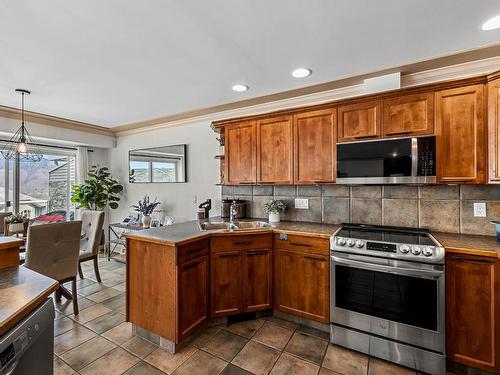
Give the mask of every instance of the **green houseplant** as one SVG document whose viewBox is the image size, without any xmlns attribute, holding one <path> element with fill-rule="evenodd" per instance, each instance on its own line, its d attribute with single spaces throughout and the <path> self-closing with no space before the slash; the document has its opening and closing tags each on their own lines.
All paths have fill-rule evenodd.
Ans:
<svg viewBox="0 0 500 375">
<path fill-rule="evenodd" d="M 286 207 L 285 203 L 283 201 L 279 200 L 272 199 L 272 200 L 264 204 L 264 210 L 269 216 L 269 222 L 276 223 L 280 221 L 280 213 L 284 212 Z"/>
<path fill-rule="evenodd" d="M 79 208 L 84 208 L 92 210 L 103 210 L 108 206 L 112 209 L 118 208 L 118 203 L 120 200 L 119 194 L 123 191 L 123 187 L 117 180 L 113 179 L 107 167 L 92 166 L 88 174 L 89 178 L 85 180 L 83 184 L 76 185 L 72 186 L 72 191 L 71 202 L 77 204 Z"/>
<path fill-rule="evenodd" d="M 4 218 L 4 222 L 6 226 L 5 231 L 6 234 L 11 233 L 20 233 L 24 232 L 24 228 L 28 221 L 28 217 L 26 213 L 25 212 L 21 212 L 21 213 L 14 214 L 7 216 Z"/>
</svg>

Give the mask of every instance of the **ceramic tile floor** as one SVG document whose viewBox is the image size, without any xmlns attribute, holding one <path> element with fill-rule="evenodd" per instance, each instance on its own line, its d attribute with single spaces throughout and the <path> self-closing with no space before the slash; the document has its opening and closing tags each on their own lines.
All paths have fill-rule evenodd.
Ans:
<svg viewBox="0 0 500 375">
<path fill-rule="evenodd" d="M 328 334 L 273 317 L 259 319 L 223 326 L 209 327 L 201 331 L 190 345 L 174 355 L 139 337 L 133 335 L 130 323 L 125 322 L 125 268 L 123 264 L 101 260 L 100 265 L 102 284 L 96 282 L 91 263 L 82 265 L 85 279 L 78 281 L 80 314 L 75 317 L 72 313 L 72 305 L 64 299 L 61 304 L 56 304 L 54 374 L 59 375 L 81 374 L 86 375 L 151 375 L 170 374 L 181 375 L 214 374 L 231 375 L 258 374 L 335 375 L 416 374 L 416 372 L 329 344 Z"/>
</svg>

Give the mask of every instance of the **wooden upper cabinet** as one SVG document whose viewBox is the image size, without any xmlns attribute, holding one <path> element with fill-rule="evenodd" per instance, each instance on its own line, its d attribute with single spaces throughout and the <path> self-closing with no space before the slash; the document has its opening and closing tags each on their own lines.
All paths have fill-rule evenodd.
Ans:
<svg viewBox="0 0 500 375">
<path fill-rule="evenodd" d="M 488 146 L 489 182 L 492 183 L 500 183 L 500 75 L 498 72 L 488 83 L 487 87 L 488 91 Z"/>
<path fill-rule="evenodd" d="M 432 134 L 434 130 L 434 94 L 432 93 L 413 94 L 386 100 L 383 101 L 383 137 L 389 137 L 410 136 Z"/>
<path fill-rule="evenodd" d="M 459 254 L 446 254 L 446 295 L 447 317 L 447 356 L 450 360 L 497 373 L 500 369 L 500 309 L 499 299 L 500 295 L 500 262 L 494 258 L 471 256 Z"/>
<path fill-rule="evenodd" d="M 256 121 L 250 121 L 229 125 L 225 129 L 225 147 L 226 155 L 225 166 L 226 170 L 225 177 L 225 183 L 230 184 L 256 183 L 256 154 L 257 150 L 256 143 Z"/>
<path fill-rule="evenodd" d="M 439 91 L 435 93 L 435 120 L 437 151 L 437 180 L 442 183 L 485 183 L 485 165 L 486 153 L 484 107 L 484 85 L 474 85 Z"/>
<path fill-rule="evenodd" d="M 276 117 L 264 119 L 257 122 L 256 135 L 257 133 L 257 183 L 293 184 L 293 125 L 291 116 L 285 116 L 283 117 Z"/>
<path fill-rule="evenodd" d="M 294 180 L 296 184 L 309 184 L 334 182 L 336 175 L 336 109 L 301 113 L 294 116 Z"/>
<path fill-rule="evenodd" d="M 372 101 L 340 106 L 338 109 L 338 141 L 340 142 L 381 137 L 381 111 L 382 106 L 380 101 Z"/>
</svg>

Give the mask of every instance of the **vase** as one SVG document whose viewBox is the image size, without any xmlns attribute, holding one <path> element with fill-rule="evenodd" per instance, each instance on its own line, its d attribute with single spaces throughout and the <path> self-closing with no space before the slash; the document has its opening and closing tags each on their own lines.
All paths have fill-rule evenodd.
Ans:
<svg viewBox="0 0 500 375">
<path fill-rule="evenodd" d="M 149 215 L 143 215 L 142 218 L 142 224 L 144 228 L 149 228 L 151 223 L 151 216 Z"/>
<path fill-rule="evenodd" d="M 280 213 L 269 213 L 269 222 L 273 223 L 277 223 L 280 222 Z"/>
</svg>

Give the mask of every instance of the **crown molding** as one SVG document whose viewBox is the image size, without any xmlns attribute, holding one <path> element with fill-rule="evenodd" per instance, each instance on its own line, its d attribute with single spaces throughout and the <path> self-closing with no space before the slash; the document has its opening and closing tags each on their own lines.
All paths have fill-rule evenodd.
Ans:
<svg viewBox="0 0 500 375">
<path fill-rule="evenodd" d="M 272 100 L 277 95 L 269 95 L 269 101 L 252 105 L 240 106 L 241 102 L 229 104 L 218 110 L 214 108 L 202 110 L 187 117 L 174 118 L 168 117 L 115 127 L 111 129 L 118 137 L 161 129 L 168 127 L 178 126 L 202 122 L 211 122 L 229 118 L 263 114 L 275 111 L 322 104 L 343 99 L 359 97 L 367 94 L 362 83 L 357 83 L 343 87 L 291 97 Z M 454 65 L 401 75 L 401 88 L 407 88 L 440 82 L 486 75 L 500 69 L 500 56 L 496 56 L 474 61 L 465 62 Z M 340 80 L 343 82 L 362 82 L 366 75 Z M 392 72 L 395 68 L 379 72 L 380 75 Z"/>
<path fill-rule="evenodd" d="M 103 127 L 91 124 L 44 114 L 35 112 L 25 111 L 25 120 L 29 122 L 73 130 L 102 135 L 111 137 L 115 137 L 115 135 L 110 129 Z M 0 117 L 8 118 L 17 120 L 21 120 L 21 110 L 19 109 L 6 106 L 0 106 Z"/>
</svg>

